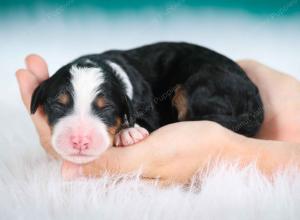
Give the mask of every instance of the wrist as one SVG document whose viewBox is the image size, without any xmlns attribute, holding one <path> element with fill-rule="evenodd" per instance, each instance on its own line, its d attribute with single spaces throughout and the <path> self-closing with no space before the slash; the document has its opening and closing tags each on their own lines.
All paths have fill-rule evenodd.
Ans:
<svg viewBox="0 0 300 220">
<path fill-rule="evenodd" d="M 251 138 L 240 135 L 234 133 L 231 135 L 226 136 L 225 147 L 222 153 L 222 160 L 229 163 L 238 163 L 241 168 L 251 164 L 255 165 L 257 169 L 267 176 L 270 177 L 277 171 L 284 169 L 290 166 L 295 166 L 299 169 L 300 159 L 300 145 L 286 142 L 282 142 L 269 140 L 263 140 Z"/>
</svg>

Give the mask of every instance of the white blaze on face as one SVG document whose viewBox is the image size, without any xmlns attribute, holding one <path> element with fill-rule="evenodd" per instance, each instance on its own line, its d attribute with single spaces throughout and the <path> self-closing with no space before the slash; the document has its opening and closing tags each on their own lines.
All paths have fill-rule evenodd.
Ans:
<svg viewBox="0 0 300 220">
<path fill-rule="evenodd" d="M 70 72 L 72 76 L 71 83 L 73 88 L 74 108 L 75 114 L 82 114 L 86 115 L 91 113 L 91 104 L 97 96 L 99 87 L 104 82 L 102 70 L 99 69 L 101 68 L 79 68 L 75 66 L 73 66 L 70 71 Z"/>
<path fill-rule="evenodd" d="M 92 104 L 98 93 L 99 86 L 104 82 L 102 69 L 98 68 L 91 68 L 72 66 L 70 70 L 71 76 L 71 84 L 73 88 L 73 92 L 72 96 L 73 102 L 73 111 L 67 116 L 62 118 L 54 125 L 53 130 L 52 143 L 55 150 L 65 159 L 77 163 L 86 163 L 91 161 L 98 157 L 99 155 L 109 147 L 110 143 L 106 125 L 96 116 L 92 112 Z"/>
</svg>

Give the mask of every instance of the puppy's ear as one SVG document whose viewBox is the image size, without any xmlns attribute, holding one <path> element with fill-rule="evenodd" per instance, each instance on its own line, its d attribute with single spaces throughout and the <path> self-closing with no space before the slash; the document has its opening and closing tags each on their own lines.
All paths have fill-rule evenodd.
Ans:
<svg viewBox="0 0 300 220">
<path fill-rule="evenodd" d="M 31 99 L 31 103 L 30 110 L 31 114 L 34 114 L 39 106 L 43 104 L 44 104 L 45 100 L 46 85 L 46 81 L 44 81 L 36 88 L 33 94 Z"/>
<path fill-rule="evenodd" d="M 126 118 L 128 122 L 128 126 L 131 127 L 133 127 L 136 121 L 136 117 L 132 102 L 131 101 L 127 95 L 124 96 L 124 100 L 125 106 L 124 104 Z"/>
</svg>

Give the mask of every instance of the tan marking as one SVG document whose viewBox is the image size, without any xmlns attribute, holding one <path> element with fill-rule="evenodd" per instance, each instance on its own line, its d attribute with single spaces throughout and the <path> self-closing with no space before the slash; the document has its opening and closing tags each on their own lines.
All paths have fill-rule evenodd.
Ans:
<svg viewBox="0 0 300 220">
<path fill-rule="evenodd" d="M 114 139 L 116 134 L 119 130 L 121 126 L 122 122 L 121 118 L 119 117 L 117 117 L 116 120 L 115 125 L 111 127 L 108 128 L 108 132 L 110 137 L 111 144 L 113 145 Z"/>
<path fill-rule="evenodd" d="M 65 93 L 63 93 L 58 96 L 58 100 L 61 104 L 66 105 L 69 103 L 70 99 L 69 95 Z"/>
<path fill-rule="evenodd" d="M 181 121 L 185 120 L 186 119 L 188 110 L 187 105 L 187 97 L 186 92 L 182 86 L 181 85 L 177 85 L 176 90 L 175 88 L 175 93 L 172 99 L 172 105 L 177 109 L 178 115 L 178 120 Z"/>
<path fill-rule="evenodd" d="M 98 97 L 96 100 L 96 104 L 100 109 L 104 107 L 105 107 L 106 103 L 105 99 L 103 98 L 105 97 Z"/>
</svg>

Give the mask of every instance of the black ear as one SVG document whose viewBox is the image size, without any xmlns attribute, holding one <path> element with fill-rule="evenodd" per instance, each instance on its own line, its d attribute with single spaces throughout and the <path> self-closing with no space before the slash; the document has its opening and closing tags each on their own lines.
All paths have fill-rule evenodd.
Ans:
<svg viewBox="0 0 300 220">
<path fill-rule="evenodd" d="M 131 101 L 127 95 L 124 96 L 125 107 L 124 105 L 125 110 L 125 114 L 128 122 L 128 126 L 131 127 L 133 127 L 136 121 L 136 117 L 132 102 Z"/>
<path fill-rule="evenodd" d="M 39 106 L 43 104 L 45 100 L 46 83 L 46 81 L 44 81 L 36 88 L 33 94 L 31 99 L 31 103 L 30 110 L 31 114 L 34 114 Z"/>
</svg>

